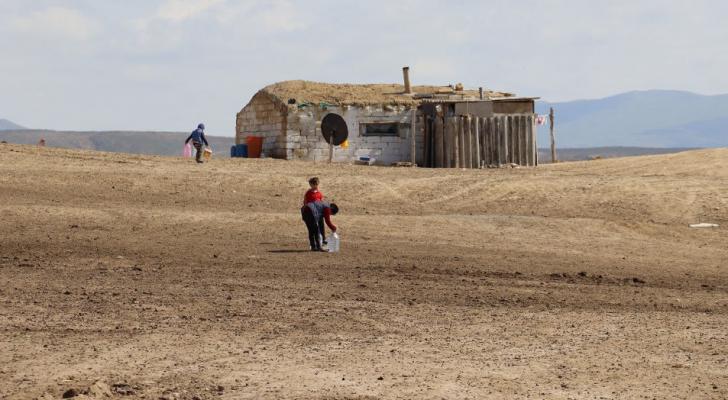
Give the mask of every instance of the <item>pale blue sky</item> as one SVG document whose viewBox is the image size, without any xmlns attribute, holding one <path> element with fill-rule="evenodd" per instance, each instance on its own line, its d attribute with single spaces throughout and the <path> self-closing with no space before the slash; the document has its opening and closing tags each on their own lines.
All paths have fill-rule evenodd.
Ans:
<svg viewBox="0 0 728 400">
<path fill-rule="evenodd" d="M 278 80 L 301 79 L 334 82 L 401 82 L 401 67 L 409 64 L 414 84 L 445 84 L 461 82 L 467 87 L 482 86 L 556 101 L 607 96 L 625 91 L 644 89 L 681 89 L 707 94 L 728 93 L 728 30 L 726 1 L 526 1 L 471 1 L 389 0 L 385 1 L 129 0 L 0 0 L 0 116 L 30 127 L 75 130 L 190 130 L 203 120 L 213 135 L 234 135 L 235 114 L 259 88 Z"/>
</svg>

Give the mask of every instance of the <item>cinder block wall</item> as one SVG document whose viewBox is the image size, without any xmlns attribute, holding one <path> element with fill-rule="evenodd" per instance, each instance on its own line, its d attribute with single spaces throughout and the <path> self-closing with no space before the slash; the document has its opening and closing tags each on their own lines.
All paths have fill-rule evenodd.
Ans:
<svg viewBox="0 0 728 400">
<path fill-rule="evenodd" d="M 411 126 L 412 110 L 405 107 L 373 106 L 364 107 L 330 106 L 325 109 L 315 105 L 293 110 L 284 105 L 277 104 L 265 93 L 257 93 L 245 107 L 237 114 L 236 127 L 236 143 L 245 143 L 247 136 L 264 136 L 263 151 L 270 157 L 319 161 L 328 160 L 329 148 L 321 132 L 321 119 L 330 112 L 343 116 L 349 130 L 349 147 L 345 149 L 339 146 L 335 147 L 334 160 L 340 162 L 349 162 L 361 156 L 368 155 L 375 158 L 378 164 L 388 165 L 394 162 L 411 160 L 410 154 Z M 373 122 L 396 122 L 400 124 L 399 135 L 395 137 L 387 136 L 365 136 L 361 134 L 363 124 Z M 421 163 L 424 151 L 422 119 L 418 117 L 416 137 L 417 162 Z"/>
<path fill-rule="evenodd" d="M 410 161 L 411 119 L 412 113 L 410 109 L 404 108 L 374 106 L 366 107 L 332 107 L 322 110 L 315 106 L 311 106 L 300 110 L 289 113 L 287 120 L 287 133 L 285 138 L 280 141 L 278 145 L 285 148 L 288 159 L 298 159 L 319 161 L 328 160 L 329 147 L 321 133 L 320 122 L 327 113 L 335 113 L 341 115 L 346 122 L 349 130 L 348 141 L 350 146 L 346 149 L 336 146 L 334 153 L 334 160 L 341 162 L 351 161 L 361 156 L 368 155 L 375 158 L 378 164 L 388 165 L 394 162 L 403 161 Z M 369 122 L 396 122 L 400 124 L 399 136 L 363 136 L 361 132 L 362 124 Z M 422 144 L 423 136 L 422 124 L 418 122 L 416 136 L 418 160 L 425 149 Z"/>
<path fill-rule="evenodd" d="M 237 114 L 236 127 L 236 144 L 246 143 L 247 136 L 264 136 L 263 151 L 268 157 L 286 158 L 286 152 L 277 145 L 281 140 L 285 141 L 286 131 L 286 121 L 287 107 L 282 107 L 274 103 L 266 93 L 257 93 L 245 107 Z"/>
</svg>

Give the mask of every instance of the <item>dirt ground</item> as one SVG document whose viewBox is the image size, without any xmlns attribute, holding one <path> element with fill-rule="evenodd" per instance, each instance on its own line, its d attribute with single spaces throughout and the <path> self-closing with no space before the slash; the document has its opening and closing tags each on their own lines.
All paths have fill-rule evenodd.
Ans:
<svg viewBox="0 0 728 400">
<path fill-rule="evenodd" d="M 1 144 L 0 157 L 0 399 L 58 398 L 72 388 L 83 398 L 208 399 L 488 399 L 519 398 L 588 399 L 667 398 L 728 399 L 728 149 L 541 166 L 533 169 L 443 170 L 366 167 L 271 160 L 217 159 L 201 166 L 183 159 L 53 149 Z M 298 208 L 310 175 L 321 176 L 323 192 L 340 205 L 341 254 L 310 253 Z M 690 229 L 688 223 L 717 222 L 719 229 Z"/>
</svg>

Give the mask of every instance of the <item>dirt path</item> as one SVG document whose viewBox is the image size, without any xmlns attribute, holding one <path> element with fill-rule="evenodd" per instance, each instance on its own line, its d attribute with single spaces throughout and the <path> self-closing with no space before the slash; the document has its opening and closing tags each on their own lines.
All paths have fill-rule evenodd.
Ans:
<svg viewBox="0 0 728 400">
<path fill-rule="evenodd" d="M 464 171 L 362 167 L 267 160 L 222 159 L 200 166 L 179 159 L 37 148 L 2 144 L 0 148 L 0 389 L 1 399 L 58 398 L 69 388 L 81 392 L 100 381 L 88 396 L 129 398 L 230 399 L 277 398 L 355 399 L 528 398 L 727 398 L 728 388 L 728 149 L 545 166 L 534 169 Z M 341 254 L 309 254 L 298 207 L 310 175 L 320 175 L 324 193 L 338 202 L 343 212 L 334 218 L 343 233 Z M 701 230 L 686 227 L 692 222 L 716 222 L 720 228 Z"/>
</svg>

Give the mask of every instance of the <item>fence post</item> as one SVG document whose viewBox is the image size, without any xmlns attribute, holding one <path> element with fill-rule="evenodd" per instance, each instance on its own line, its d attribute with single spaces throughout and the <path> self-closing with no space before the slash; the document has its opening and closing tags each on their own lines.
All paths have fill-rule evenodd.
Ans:
<svg viewBox="0 0 728 400">
<path fill-rule="evenodd" d="M 423 118 L 423 126 L 424 130 L 423 141 L 423 167 L 430 167 L 430 138 L 431 134 L 430 123 L 430 116 L 426 114 Z"/>
<path fill-rule="evenodd" d="M 454 136 L 453 141 L 453 167 L 458 169 L 460 161 L 460 147 L 461 127 L 460 118 L 458 115 L 453 117 L 454 124 L 454 128 L 453 132 Z"/>
<path fill-rule="evenodd" d="M 465 168 L 472 168 L 472 118 L 469 114 L 466 118 L 466 128 L 467 132 L 466 139 L 466 163 Z"/>
<path fill-rule="evenodd" d="M 503 156 L 504 160 L 504 164 L 509 164 L 510 154 L 509 144 L 510 142 L 510 128 L 511 122 L 509 117 L 504 117 L 504 122 L 505 126 L 504 133 L 504 152 Z"/>
<path fill-rule="evenodd" d="M 443 149 L 445 152 L 445 163 L 442 167 L 449 168 L 452 163 L 452 117 L 445 117 L 445 138 Z"/>
<path fill-rule="evenodd" d="M 556 163 L 557 161 L 555 145 L 554 121 L 554 112 L 553 107 L 550 107 L 549 117 L 550 125 L 550 134 L 551 156 L 551 161 L 552 163 Z"/>
<path fill-rule="evenodd" d="M 458 148 L 457 155 L 457 161 L 455 164 L 455 168 L 459 168 L 463 166 L 463 138 L 465 135 L 465 129 L 463 126 L 463 117 L 457 116 L 458 131 L 457 129 L 458 135 L 457 143 Z"/>
<path fill-rule="evenodd" d="M 411 163 L 413 167 L 416 166 L 416 121 L 417 115 L 416 108 L 412 108 L 411 125 L 411 139 L 410 141 Z"/>
<path fill-rule="evenodd" d="M 536 120 L 535 116 L 532 116 L 531 123 L 531 134 L 530 139 L 533 144 L 533 166 L 538 166 L 539 162 L 539 157 L 537 137 L 537 132 Z"/>
<path fill-rule="evenodd" d="M 528 117 L 524 115 L 519 117 L 518 126 L 518 165 L 528 165 L 528 133 L 526 130 L 526 126 L 528 122 Z"/>
<path fill-rule="evenodd" d="M 484 120 L 484 163 L 486 167 L 490 164 L 491 160 L 491 134 L 490 134 L 492 126 L 492 119 L 487 116 Z"/>
<path fill-rule="evenodd" d="M 436 146 L 436 163 L 435 168 L 443 168 L 444 156 L 443 152 L 444 144 L 444 135 L 443 130 L 444 126 L 444 115 L 442 118 L 438 115 L 436 118 L 435 128 Z"/>
<path fill-rule="evenodd" d="M 484 150 L 485 142 L 484 138 L 485 126 L 485 118 L 481 116 L 479 124 L 479 150 L 480 154 L 478 168 L 482 168 L 483 166 L 483 161 L 485 157 L 485 148 Z"/>
<path fill-rule="evenodd" d="M 500 125 L 499 127 L 500 122 L 498 117 L 494 117 L 493 120 L 493 165 L 499 165 L 500 163 L 499 157 L 500 151 L 500 144 L 499 133 Z"/>
</svg>

